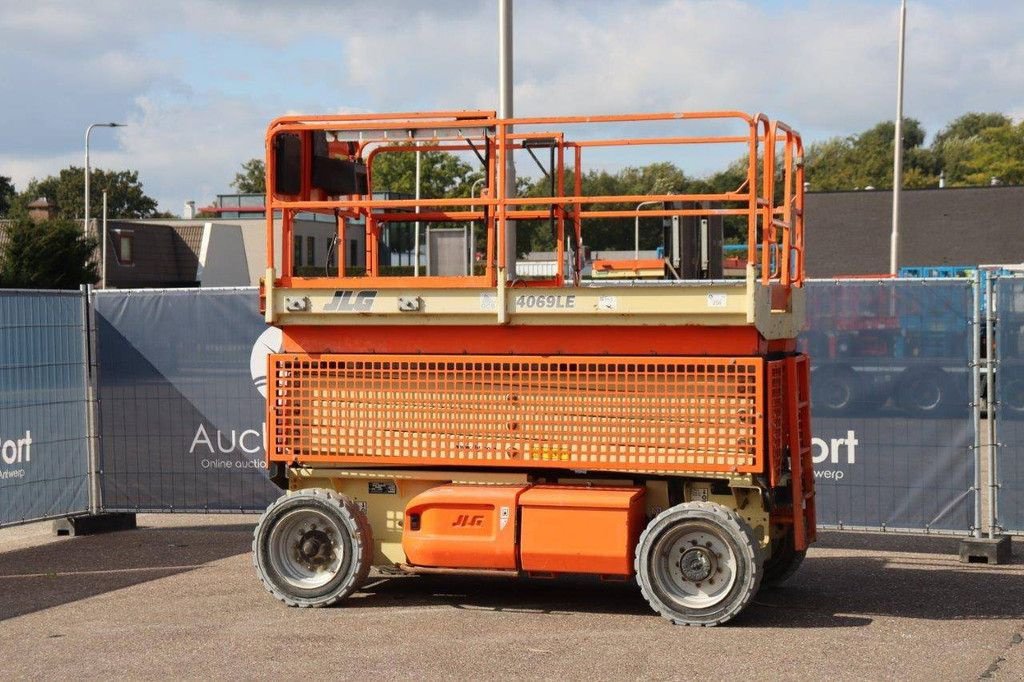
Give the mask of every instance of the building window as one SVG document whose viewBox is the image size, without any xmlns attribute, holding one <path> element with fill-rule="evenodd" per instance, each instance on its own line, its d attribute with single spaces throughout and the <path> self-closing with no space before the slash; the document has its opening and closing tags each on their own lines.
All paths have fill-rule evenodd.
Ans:
<svg viewBox="0 0 1024 682">
<path fill-rule="evenodd" d="M 312 267 L 316 265 L 315 258 L 315 237 L 311 236 L 307 236 L 306 240 L 307 244 L 307 265 Z"/>
<path fill-rule="evenodd" d="M 118 231 L 117 248 L 117 259 L 120 265 L 131 265 L 134 263 L 133 232 L 127 231 Z"/>
<path fill-rule="evenodd" d="M 302 236 L 294 236 L 293 261 L 293 268 L 298 269 L 302 264 Z"/>
</svg>

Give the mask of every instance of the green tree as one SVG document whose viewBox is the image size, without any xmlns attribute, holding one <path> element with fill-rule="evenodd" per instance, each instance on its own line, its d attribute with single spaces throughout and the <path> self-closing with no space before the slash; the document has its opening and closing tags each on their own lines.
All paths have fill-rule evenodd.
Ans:
<svg viewBox="0 0 1024 682">
<path fill-rule="evenodd" d="M 266 176 L 265 163 L 262 159 L 256 158 L 252 158 L 242 164 L 242 168 L 240 172 L 235 175 L 235 179 L 231 184 L 239 193 L 252 194 L 264 194 L 266 191 Z"/>
<path fill-rule="evenodd" d="M 947 141 L 951 139 L 969 139 L 977 136 L 984 130 L 991 128 L 1000 128 L 1012 125 L 1012 118 L 1000 113 L 987 113 L 969 112 L 952 121 L 936 135 L 933 146 L 939 149 Z"/>
<path fill-rule="evenodd" d="M 594 170 L 584 173 L 581 182 L 583 195 L 588 196 L 724 193 L 740 190 L 746 181 L 748 158 L 743 157 L 728 165 L 725 169 L 702 178 L 691 177 L 672 162 L 657 162 L 638 167 L 628 167 L 618 171 Z M 583 242 L 593 250 L 632 250 L 634 246 L 636 220 L 632 217 L 585 220 L 583 226 Z M 554 234 L 550 227 L 550 220 L 520 221 L 518 228 L 518 247 L 521 252 L 553 250 L 554 246 Z M 661 217 L 642 217 L 640 224 L 640 249 L 653 250 L 662 244 Z M 727 216 L 724 222 L 725 238 L 728 243 L 746 243 L 747 219 L 741 216 Z M 550 178 L 538 177 L 520 192 L 521 196 L 551 196 Z M 640 201 L 584 205 L 584 207 L 605 210 L 635 210 Z M 568 194 L 572 193 L 575 177 L 574 171 L 569 169 L 565 171 L 564 185 Z M 651 205 L 640 210 L 659 208 Z M 540 203 L 533 208 L 544 208 Z"/>
<path fill-rule="evenodd" d="M 475 182 L 483 177 L 482 173 L 456 155 L 437 151 L 421 151 L 421 176 L 420 197 L 426 199 L 463 197 L 480 196 L 481 185 Z M 416 153 L 403 151 L 384 151 L 375 155 L 370 171 L 372 192 L 397 194 L 405 198 L 415 197 Z M 412 251 L 414 242 L 413 219 L 406 223 L 393 222 L 387 225 L 387 242 L 393 250 L 404 252 Z M 476 235 L 477 249 L 484 249 L 486 242 L 486 232 L 479 228 Z M 446 223 L 433 223 L 433 227 L 445 227 Z M 466 223 L 457 223 L 458 227 L 464 227 Z"/>
<path fill-rule="evenodd" d="M 582 180 L 583 193 L 590 196 L 676 194 L 687 193 L 695 189 L 696 181 L 688 177 L 681 169 L 669 162 L 657 162 L 640 167 L 626 167 L 617 172 L 593 171 L 584 174 Z M 627 250 L 634 248 L 636 219 L 631 217 L 595 220 L 584 224 L 584 243 L 596 250 L 620 249 Z M 661 244 L 661 218 L 641 218 L 640 248 L 650 250 Z M 618 203 L 595 205 L 599 210 L 634 210 L 640 202 Z M 652 206 L 646 208 L 654 209 L 659 207 Z"/>
<path fill-rule="evenodd" d="M 1000 113 L 983 113 L 971 112 L 958 117 L 937 134 L 932 146 L 933 152 L 939 160 L 946 184 L 950 186 L 961 186 L 987 184 L 992 176 L 1001 177 L 994 167 L 987 171 L 983 167 L 994 162 L 1005 174 L 1007 170 L 999 161 L 999 148 L 1001 144 L 1007 145 L 1006 152 L 1011 152 L 1013 146 L 1012 119 Z"/>
<path fill-rule="evenodd" d="M 15 188 L 10 178 L 5 176 L 0 176 L 0 218 L 5 217 L 11 209 L 17 195 Z"/>
<path fill-rule="evenodd" d="M 157 201 L 146 195 L 136 171 L 111 171 L 91 168 L 90 185 L 90 217 L 100 218 L 103 191 L 107 191 L 108 215 L 115 218 L 142 218 L 167 217 L 157 210 Z M 41 180 L 33 179 L 18 197 L 18 202 L 23 206 L 39 198 L 43 197 L 56 204 L 58 217 L 80 220 L 84 215 L 84 169 L 72 166 L 61 170 L 56 176 L 50 176 Z"/>
<path fill-rule="evenodd" d="M 904 129 L 904 186 L 909 188 L 936 187 L 941 173 L 949 186 L 971 186 L 988 185 L 993 177 L 1005 184 L 1024 183 L 1024 129 L 1005 114 L 969 112 L 953 120 L 937 134 L 930 146 L 924 147 L 925 131 L 915 119 L 906 119 Z M 811 189 L 817 191 L 846 190 L 871 187 L 888 189 L 892 187 L 893 122 L 882 122 L 858 135 L 834 138 L 809 145 L 805 157 L 805 168 Z"/>
<path fill-rule="evenodd" d="M 998 183 L 1015 185 L 1024 184 L 1024 121 L 1018 124 L 987 128 L 979 132 L 971 147 L 972 152 L 964 164 L 963 184 L 973 186 L 988 185 L 994 177 Z"/>
<path fill-rule="evenodd" d="M 473 183 L 483 175 L 456 155 L 444 152 L 430 151 L 421 153 L 421 198 L 436 198 L 469 197 Z M 415 180 L 416 152 L 379 152 L 374 159 L 371 171 L 372 183 L 372 191 L 398 193 L 411 197 L 415 196 Z"/>
<path fill-rule="evenodd" d="M 22 213 L 13 219 L 7 230 L 7 239 L 0 253 L 0 287 L 8 288 L 55 289 L 77 289 L 82 283 L 93 283 L 97 281 L 97 268 L 93 258 L 97 242 L 93 238 L 84 236 L 79 222 L 64 217 L 36 223 Z"/>
<path fill-rule="evenodd" d="M 805 154 L 806 178 L 812 190 L 819 191 L 850 190 L 871 187 L 878 189 L 891 189 L 893 185 L 893 144 L 895 125 L 893 121 L 884 121 L 854 136 L 832 138 L 809 146 Z M 903 127 L 904 187 L 936 186 L 939 166 L 932 150 L 923 146 L 927 132 L 916 119 L 906 118 Z"/>
</svg>

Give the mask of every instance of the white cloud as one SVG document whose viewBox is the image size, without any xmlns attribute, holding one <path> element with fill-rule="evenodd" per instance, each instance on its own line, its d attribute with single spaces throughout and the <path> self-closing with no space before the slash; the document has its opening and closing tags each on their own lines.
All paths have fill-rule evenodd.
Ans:
<svg viewBox="0 0 1024 682">
<path fill-rule="evenodd" d="M 497 12 L 494 0 L 421 2 L 381 0 L 354 11 L 335 0 L 282 3 L 270 0 L 93 0 L 88 3 L 0 0 L 0 80 L 15 92 L 0 113 L 0 139 L 0 173 L 14 176 L 17 186 L 81 160 L 81 136 L 87 122 L 126 116 L 131 127 L 93 138 L 97 166 L 137 168 L 148 192 L 167 210 L 178 211 L 186 198 L 204 202 L 225 190 L 241 162 L 262 152 L 263 129 L 270 118 L 285 112 L 497 108 Z M 707 109 L 760 110 L 795 124 L 810 139 L 856 132 L 894 115 L 897 26 L 896 3 L 862 0 L 838 2 L 762 3 L 751 0 L 670 0 L 587 2 L 518 0 L 515 7 L 515 111 L 520 115 Z M 917 0 L 909 10 L 906 115 L 921 119 L 931 133 L 964 111 L 1004 111 L 1020 118 L 1024 111 L 1024 2 L 961 3 Z M 173 49 L 186 33 L 209 60 L 204 80 L 186 72 L 189 56 Z"/>
<path fill-rule="evenodd" d="M 522 2 L 516 6 L 515 108 L 517 114 L 577 114 L 635 111 L 737 108 L 780 116 L 817 135 L 851 133 L 894 115 L 898 11 L 894 5 L 863 0 L 769 7 L 751 0 L 677 0 L 651 3 L 590 3 Z M 1024 104 L 1024 32 L 1024 4 L 1010 2 L 930 5 L 916 1 L 910 9 L 905 113 L 923 120 L 933 130 L 965 110 L 1015 110 Z M 348 86 L 373 90 L 374 99 L 386 108 L 423 100 L 437 107 L 495 106 L 496 50 L 493 8 L 482 6 L 455 20 L 421 13 L 399 25 L 364 26 L 348 52 Z"/>
<path fill-rule="evenodd" d="M 173 102 L 141 96 L 136 102 L 138 113 L 128 118 L 128 126 L 105 133 L 116 138 L 116 149 L 91 150 L 90 161 L 93 168 L 117 169 L 128 168 L 138 170 L 146 192 L 159 201 L 161 210 L 179 213 L 185 200 L 193 199 L 205 206 L 214 199 L 216 194 L 230 192 L 229 184 L 243 161 L 263 154 L 264 131 L 269 120 L 280 113 L 268 110 L 259 103 L 243 98 L 213 96 Z M 82 166 L 84 162 L 82 151 L 35 157 L 0 155 L 0 165 L 21 189 L 32 179 L 43 177 L 69 165 Z"/>
<path fill-rule="evenodd" d="M 142 96 L 135 101 L 139 112 L 130 118 L 128 127 L 118 130 L 119 150 L 97 155 L 97 164 L 107 167 L 129 167 L 138 169 L 148 193 L 159 201 L 162 210 L 179 212 L 184 200 L 194 200 L 205 206 L 218 194 L 232 191 L 229 185 L 242 162 L 253 157 L 262 157 L 265 128 L 270 119 L 279 113 L 247 98 L 211 95 L 176 102 Z"/>
</svg>

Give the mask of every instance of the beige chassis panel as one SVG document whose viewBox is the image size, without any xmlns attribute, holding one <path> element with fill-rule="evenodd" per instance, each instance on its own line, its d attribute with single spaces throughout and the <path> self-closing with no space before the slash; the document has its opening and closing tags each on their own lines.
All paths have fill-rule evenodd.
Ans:
<svg viewBox="0 0 1024 682">
<path fill-rule="evenodd" d="M 300 467 L 289 469 L 289 491 L 310 488 L 327 488 L 350 497 L 366 514 L 374 534 L 374 566 L 391 567 L 406 561 L 401 542 L 405 507 L 413 497 L 430 488 L 448 483 L 487 485 L 527 483 L 530 475 L 526 472 L 500 473 L 458 471 L 384 470 L 349 468 L 344 469 Z M 750 524 L 763 547 L 767 548 L 769 541 L 768 516 L 761 493 L 750 476 L 729 476 L 731 494 L 713 495 L 706 484 L 694 479 L 708 479 L 706 474 L 678 476 L 686 481 L 683 499 L 690 501 L 701 499 L 718 503 L 734 510 Z M 649 480 L 647 484 L 647 515 L 652 518 L 668 507 L 667 483 L 663 480 Z M 562 483 L 605 485 L 632 485 L 632 479 L 587 479 L 585 475 L 578 478 L 558 480 Z M 370 484 L 393 484 L 395 493 L 370 493 Z"/>
<path fill-rule="evenodd" d="M 529 288 L 371 289 L 344 290 L 348 298 L 339 307 L 335 289 L 267 288 L 267 321 L 277 325 L 469 325 L 494 324 L 562 326 L 597 325 L 619 326 L 632 325 L 755 326 L 767 340 L 796 338 L 804 322 L 804 289 L 793 287 L 789 311 L 772 311 L 769 288 L 756 281 L 751 268 L 745 281 L 683 282 L 657 285 L 641 282 L 614 282 L 590 284 L 578 287 Z M 356 300 L 359 294 L 374 291 L 372 298 Z"/>
</svg>

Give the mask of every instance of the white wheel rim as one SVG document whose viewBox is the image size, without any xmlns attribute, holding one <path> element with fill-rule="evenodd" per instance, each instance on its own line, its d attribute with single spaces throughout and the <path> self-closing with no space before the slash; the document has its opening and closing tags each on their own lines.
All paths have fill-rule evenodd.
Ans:
<svg viewBox="0 0 1024 682">
<path fill-rule="evenodd" d="M 652 575 L 660 593 L 686 609 L 707 609 L 717 605 L 727 598 L 736 581 L 738 560 L 732 547 L 722 536 L 720 530 L 712 524 L 698 521 L 680 523 L 664 532 L 653 547 L 650 556 L 652 564 Z"/>
<path fill-rule="evenodd" d="M 942 392 L 940 387 L 934 381 L 926 379 L 921 379 L 914 381 L 911 385 L 911 393 L 914 406 L 919 409 L 924 410 L 930 410 L 935 408 L 940 404 L 942 397 Z"/>
<path fill-rule="evenodd" d="M 298 509 L 285 513 L 270 530 L 267 543 L 269 561 L 275 573 L 292 587 L 307 590 L 323 587 L 336 577 L 344 562 L 344 544 L 342 540 L 343 530 L 334 519 L 321 511 L 309 509 Z"/>
<path fill-rule="evenodd" d="M 851 388 L 846 383 L 839 380 L 831 380 L 826 386 L 824 391 L 825 397 L 824 401 L 829 408 L 834 409 L 841 409 L 847 406 L 851 400 Z"/>
</svg>

